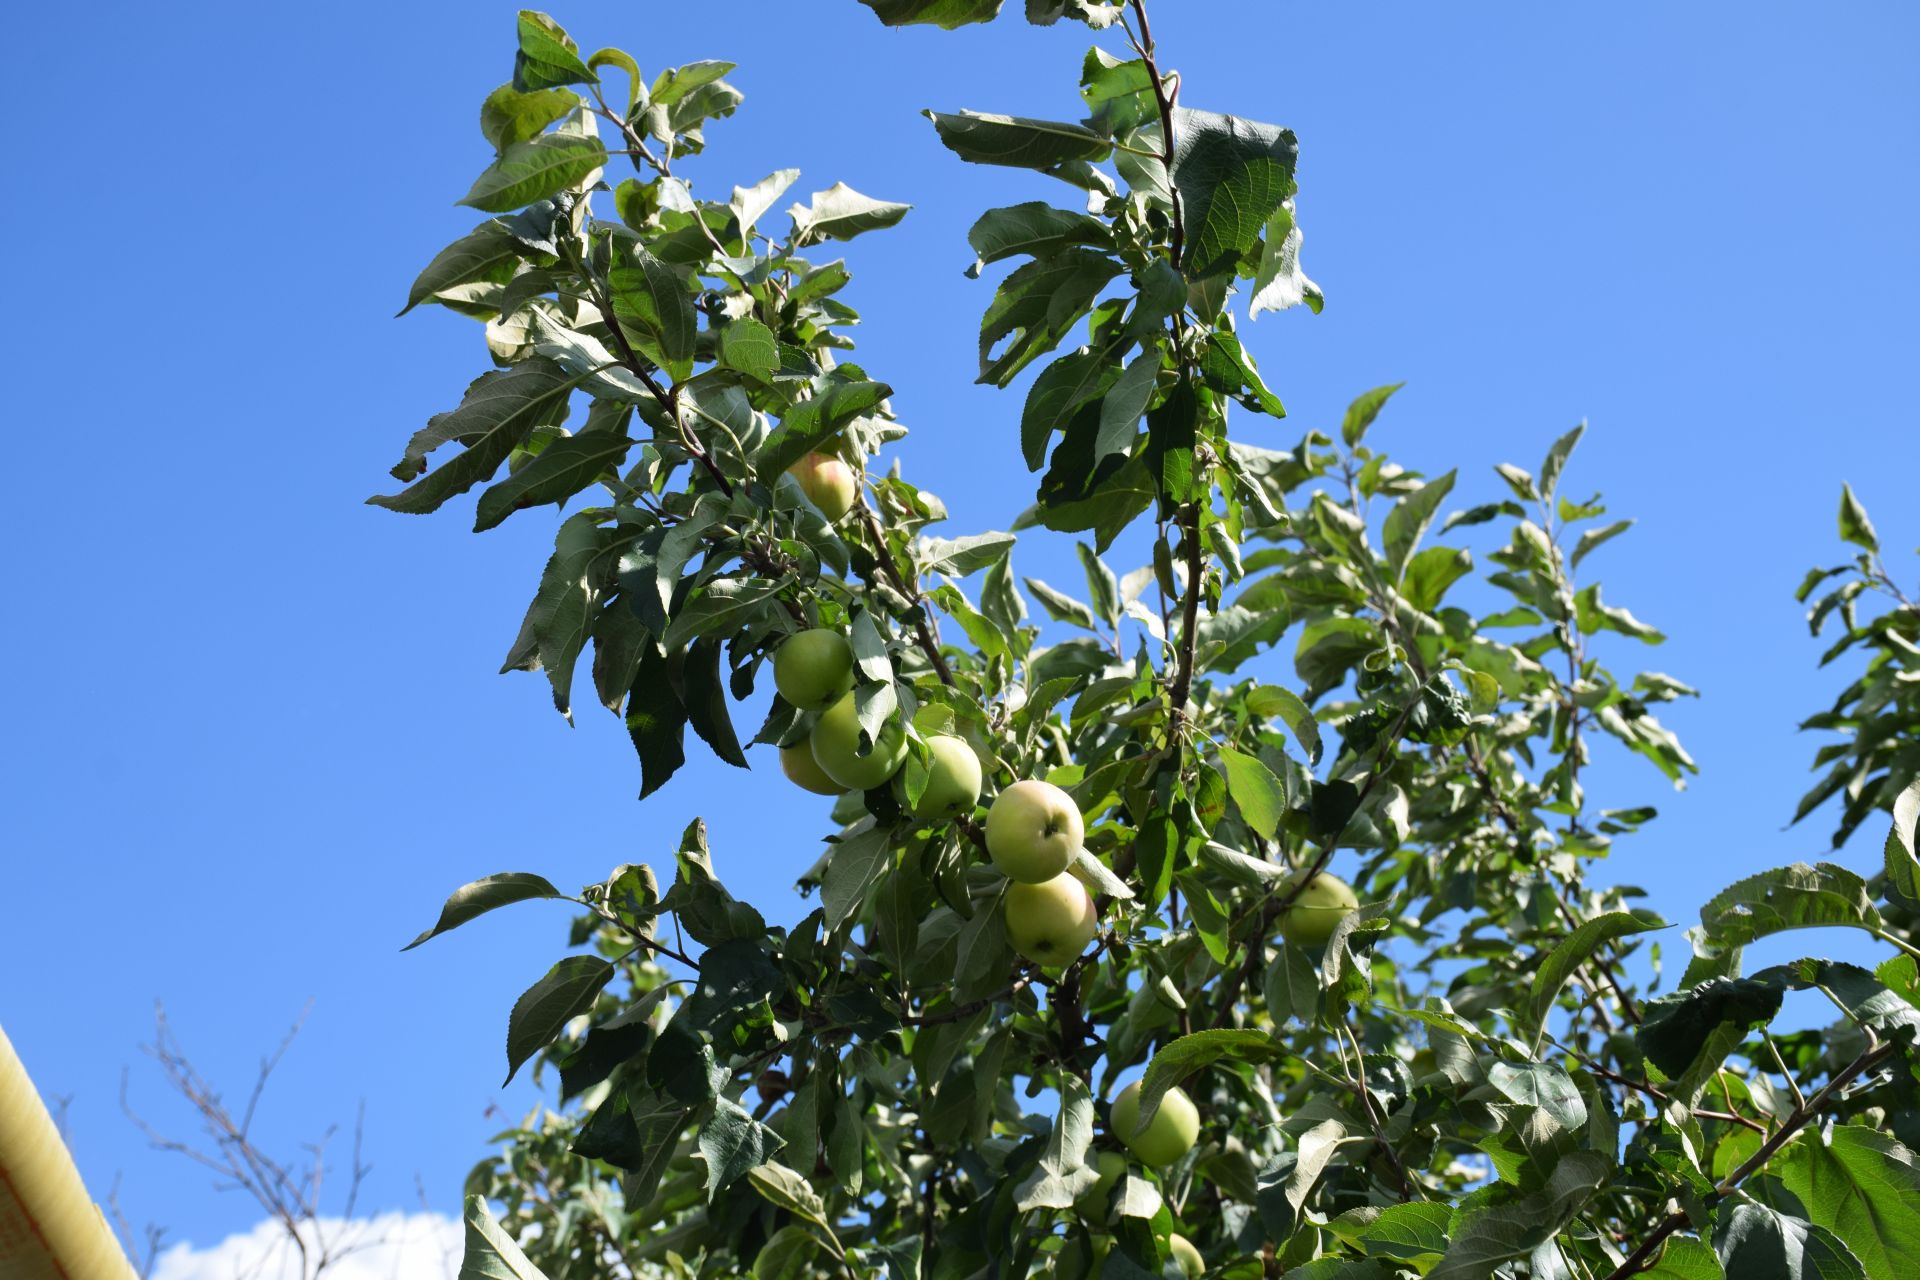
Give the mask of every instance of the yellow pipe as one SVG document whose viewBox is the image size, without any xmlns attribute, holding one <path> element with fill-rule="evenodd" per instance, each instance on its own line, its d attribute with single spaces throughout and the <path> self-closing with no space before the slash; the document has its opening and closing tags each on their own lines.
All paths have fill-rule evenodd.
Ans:
<svg viewBox="0 0 1920 1280">
<path fill-rule="evenodd" d="M 93 1203 L 57 1129 L 4 1032 L 0 1028 L 0 1276 L 8 1280 L 133 1280 L 134 1272 L 100 1209 Z"/>
</svg>

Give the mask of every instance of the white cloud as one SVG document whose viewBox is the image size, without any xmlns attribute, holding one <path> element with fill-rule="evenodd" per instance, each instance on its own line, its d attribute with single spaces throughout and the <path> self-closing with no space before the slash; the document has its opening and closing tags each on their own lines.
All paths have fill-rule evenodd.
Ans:
<svg viewBox="0 0 1920 1280">
<path fill-rule="evenodd" d="M 430 1280 L 455 1276 L 462 1246 L 462 1225 L 452 1218 L 432 1213 L 390 1213 L 360 1220 L 322 1219 L 317 1237 L 329 1243 L 336 1254 L 346 1254 L 326 1268 L 321 1280 Z M 280 1223 L 269 1220 L 203 1249 L 186 1242 L 164 1250 L 153 1273 L 153 1280 L 303 1280 L 299 1256 Z M 312 1253 L 316 1237 L 310 1226 L 303 1234 Z"/>
</svg>

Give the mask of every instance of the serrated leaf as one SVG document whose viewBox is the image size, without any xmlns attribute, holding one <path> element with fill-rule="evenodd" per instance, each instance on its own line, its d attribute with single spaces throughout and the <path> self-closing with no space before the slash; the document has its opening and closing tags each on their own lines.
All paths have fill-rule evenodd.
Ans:
<svg viewBox="0 0 1920 1280">
<path fill-rule="evenodd" d="M 425 514 L 437 509 L 449 498 L 492 476 L 515 448 L 538 426 L 550 424 L 563 412 L 567 396 L 582 381 L 545 358 L 533 358 L 506 370 L 487 373 L 469 386 L 458 408 L 432 417 L 426 426 L 414 434 L 393 473 L 401 478 L 420 473 L 428 454 L 449 441 L 465 445 L 463 452 L 397 494 L 369 497 L 367 503 L 405 514 Z"/>
<path fill-rule="evenodd" d="M 458 203 L 490 212 L 509 212 L 577 187 L 606 164 L 607 152 L 598 138 L 564 133 L 543 134 L 508 146 L 478 178 Z"/>
<path fill-rule="evenodd" d="M 727 1097 L 714 1099 L 714 1111 L 702 1128 L 698 1145 L 707 1169 L 706 1190 L 710 1205 L 720 1192 L 750 1170 L 763 1163 L 785 1145 L 785 1140 Z"/>
<path fill-rule="evenodd" d="M 1247 825 L 1264 839 L 1272 840 L 1290 804 L 1285 784 L 1256 756 L 1223 746 L 1220 753 L 1229 792 Z"/>
<path fill-rule="evenodd" d="M 460 285 L 476 282 L 505 283 L 511 276 L 521 253 L 520 244 L 500 221 L 490 219 L 440 251 L 420 273 L 410 287 L 406 304 L 398 314 L 403 315 L 441 291 Z"/>
<path fill-rule="evenodd" d="M 922 573 L 964 577 L 1004 560 L 1017 540 L 1015 535 L 1009 533 L 989 532 L 955 539 L 923 538 L 917 546 L 916 563 Z"/>
<path fill-rule="evenodd" d="M 610 468 L 618 466 L 635 441 L 609 432 L 590 432 L 552 441 L 524 467 L 484 491 L 477 503 L 475 533 L 496 527 L 516 510 L 563 501 L 591 485 Z"/>
<path fill-rule="evenodd" d="M 1096 1183 L 1100 1174 L 1086 1163 L 1093 1136 L 1093 1105 L 1085 1082 L 1076 1074 L 1064 1073 L 1059 1087 L 1060 1107 L 1036 1167 L 1030 1176 L 1015 1190 L 1014 1208 L 1022 1213 L 1038 1209 L 1071 1209 L 1076 1197 Z"/>
<path fill-rule="evenodd" d="M 1181 268 L 1191 281 L 1234 272 L 1249 264 L 1267 222 L 1295 193 L 1294 171 L 1298 155 L 1298 143 L 1291 130 L 1221 114 L 1176 108 L 1173 114 L 1175 145 L 1171 177 L 1182 204 L 1187 235 Z"/>
<path fill-rule="evenodd" d="M 1562 988 L 1575 971 L 1614 939 L 1665 927 L 1664 922 L 1627 912 L 1611 912 L 1587 920 L 1556 944 L 1535 969 L 1530 991 L 1531 1015 L 1536 1026 L 1543 1022 Z"/>
<path fill-rule="evenodd" d="M 597 956 L 579 955 L 564 957 L 517 1000 L 510 1015 L 506 1044 L 509 1073 L 502 1086 L 509 1082 L 528 1058 L 551 1043 L 571 1019 L 590 1009 L 598 995 L 615 973 L 612 965 Z"/>
</svg>

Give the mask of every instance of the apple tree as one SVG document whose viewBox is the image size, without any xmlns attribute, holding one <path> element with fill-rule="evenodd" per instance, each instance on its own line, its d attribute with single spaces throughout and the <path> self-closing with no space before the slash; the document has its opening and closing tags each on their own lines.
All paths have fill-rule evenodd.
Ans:
<svg viewBox="0 0 1920 1280">
<path fill-rule="evenodd" d="M 1907 909 L 1916 895 L 1912 605 L 1856 626 L 1852 596 L 1885 577 L 1863 512 L 1847 535 L 1867 551 L 1833 603 L 1875 671 L 1825 725 L 1845 730 L 1892 706 L 1907 719 L 1829 750 L 1851 827 L 1892 819 L 1885 877 L 1801 863 L 1741 880 L 1705 906 L 1674 989 L 1641 990 L 1665 922 L 1585 873 L 1656 811 L 1589 805 L 1582 772 L 1600 751 L 1640 758 L 1650 787 L 1678 786 L 1696 765 L 1656 713 L 1695 690 L 1639 663 L 1662 634 L 1602 593 L 1592 559 L 1630 524 L 1570 486 L 1577 427 L 1530 470 L 1502 463 L 1499 501 L 1450 504 L 1457 472 L 1426 475 L 1391 461 L 1378 438 L 1396 386 L 1361 393 L 1338 424 L 1280 438 L 1285 410 L 1242 333 L 1260 312 L 1317 313 L 1323 294 L 1302 269 L 1292 131 L 1218 111 L 1164 59 L 1142 1 L 1028 0 L 1030 21 L 1085 23 L 1096 43 L 1061 79 L 1062 120 L 953 109 L 926 113 L 953 162 L 1030 170 L 1034 198 L 981 213 L 968 238 L 983 277 L 979 380 L 1002 389 L 1035 499 L 1009 532 L 951 533 L 943 504 L 915 484 L 895 387 L 852 358 L 849 243 L 899 223 L 909 206 L 835 184 L 788 205 L 793 170 L 705 193 L 674 172 L 743 102 L 717 60 L 646 72 L 617 47 L 588 54 L 548 15 L 521 13 L 512 76 L 480 108 L 491 157 L 463 201 L 485 217 L 428 263 L 407 297 L 482 320 L 492 367 L 410 439 L 377 506 L 412 515 L 471 504 L 478 532 L 512 519 L 558 523 L 507 669 L 542 673 L 563 716 L 583 686 L 629 730 L 644 802 L 702 749 L 774 786 L 821 792 L 821 844 L 792 850 L 801 898 L 781 920 L 735 894 L 702 822 L 663 838 L 641 826 L 636 859 L 572 894 L 523 869 L 461 887 L 416 945 L 506 904 L 553 899 L 576 907 L 567 951 L 511 1005 L 506 1066 L 540 1072 L 558 1092 L 471 1175 L 465 1276 L 1081 1277 L 1899 1276 L 1920 1251 L 1920 1126 L 1911 1056 L 1920 995 Z M 1813 958 L 1744 973 L 1746 943 L 1811 924 L 1864 930 L 1888 949 L 1878 970 Z M 1066 589 L 1015 573 L 1017 534 L 1074 538 L 1085 586 Z M 992 21 L 1001 0 L 861 0 L 884 23 Z M 1807 989 L 1838 1006 L 1831 1032 L 1769 1034 L 1787 992 Z"/>
</svg>

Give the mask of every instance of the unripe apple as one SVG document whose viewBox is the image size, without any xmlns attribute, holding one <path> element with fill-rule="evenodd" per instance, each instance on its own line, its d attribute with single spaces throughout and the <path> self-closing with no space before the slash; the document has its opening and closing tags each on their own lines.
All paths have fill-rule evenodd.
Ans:
<svg viewBox="0 0 1920 1280">
<path fill-rule="evenodd" d="M 1139 1081 L 1124 1088 L 1113 1102 L 1110 1113 L 1111 1131 L 1144 1163 L 1152 1167 L 1163 1168 L 1177 1161 L 1191 1149 L 1198 1137 L 1199 1115 L 1191 1099 L 1177 1085 L 1168 1089 L 1150 1123 L 1142 1130 L 1139 1125 Z"/>
<path fill-rule="evenodd" d="M 1206 1269 L 1204 1260 L 1195 1246 L 1185 1237 L 1177 1233 L 1170 1233 L 1168 1239 L 1169 1248 L 1173 1258 L 1179 1263 L 1188 1280 L 1197 1280 Z"/>
<path fill-rule="evenodd" d="M 1093 901 L 1085 886 L 1070 874 L 1062 873 L 1040 884 L 1014 882 L 1006 892 L 1006 930 L 1010 942 L 1019 954 L 1042 966 L 1065 966 L 1083 952 L 1097 930 L 1097 918 Z"/>
<path fill-rule="evenodd" d="M 931 756 L 927 784 L 918 802 L 911 807 L 915 817 L 924 822 L 948 819 L 971 814 L 977 805 L 983 778 L 981 765 L 971 746 L 963 739 L 956 736 L 941 734 L 928 737 L 927 743 Z"/>
<path fill-rule="evenodd" d="M 1352 888 L 1339 878 L 1323 871 L 1306 884 L 1278 922 L 1279 933 L 1292 945 L 1304 947 L 1324 946 L 1342 919 L 1357 908 L 1358 900 Z M 1288 888 L 1298 882 L 1299 871 L 1288 878 Z"/>
<path fill-rule="evenodd" d="M 822 770 L 815 759 L 809 741 L 803 741 L 779 749 L 782 770 L 788 779 L 803 789 L 816 794 L 837 797 L 845 790 Z"/>
<path fill-rule="evenodd" d="M 773 663 L 775 684 L 781 695 L 788 703 L 802 710 L 821 710 L 831 705 L 852 688 L 854 681 L 853 654 L 849 643 L 838 631 L 815 627 L 790 636 L 775 650 Z"/>
<path fill-rule="evenodd" d="M 1075 1197 L 1074 1208 L 1083 1219 L 1095 1222 L 1105 1222 L 1111 1197 L 1118 1179 L 1126 1172 L 1126 1158 L 1115 1151 L 1101 1151 L 1095 1156 L 1094 1166 L 1099 1176 L 1099 1180 Z"/>
<path fill-rule="evenodd" d="M 838 521 L 853 505 L 857 492 L 857 484 L 852 470 L 844 461 L 830 454 L 810 452 L 789 468 L 806 497 L 830 523 Z"/>
<path fill-rule="evenodd" d="M 1012 880 L 1029 884 L 1051 881 L 1066 869 L 1083 844 L 1083 820 L 1076 804 L 1066 791 L 1042 780 L 1028 779 L 1013 784 L 999 793 L 990 809 L 985 826 L 985 837 L 992 863 Z"/>
<path fill-rule="evenodd" d="M 846 790 L 867 791 L 885 784 L 904 761 L 908 747 L 904 729 L 897 718 L 889 718 L 875 738 L 872 749 L 865 757 L 859 754 L 861 735 L 853 692 L 848 692 L 821 714 L 811 732 L 810 743 L 814 759 L 827 776 Z"/>
</svg>

